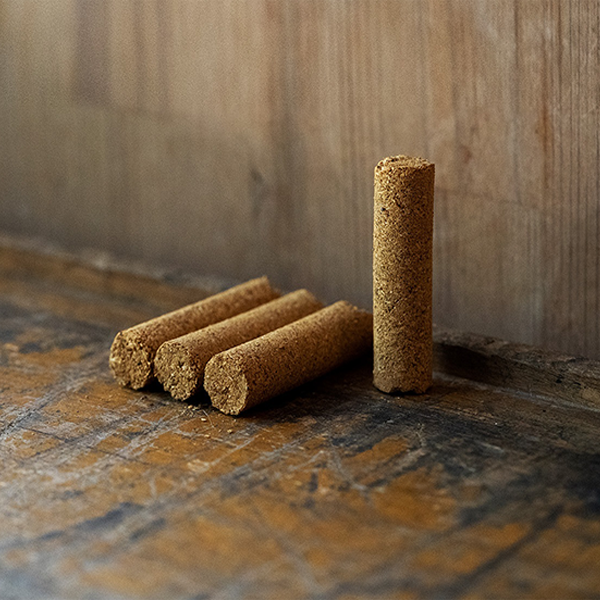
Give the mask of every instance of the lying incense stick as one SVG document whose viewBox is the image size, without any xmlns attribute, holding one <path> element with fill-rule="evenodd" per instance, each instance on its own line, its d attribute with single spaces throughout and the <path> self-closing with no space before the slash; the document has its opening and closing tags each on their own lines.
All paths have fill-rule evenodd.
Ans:
<svg viewBox="0 0 600 600">
<path fill-rule="evenodd" d="M 158 380 L 173 397 L 180 400 L 187 400 L 203 387 L 205 366 L 213 356 L 223 351 L 258 337 L 301 318 L 322 308 L 322 304 L 307 290 L 298 290 L 248 311 L 215 324 L 164 343 L 159 347 L 154 363 L 154 367 Z"/>
<path fill-rule="evenodd" d="M 166 341 L 231 317 L 278 297 L 279 293 L 272 288 L 267 278 L 262 277 L 237 286 L 180 309 L 155 318 L 120 332 L 116 335 L 110 351 L 109 364 L 114 376 L 121 385 L 139 389 L 151 382 L 154 378 L 153 362 L 159 346 Z"/>
<path fill-rule="evenodd" d="M 372 344 L 372 315 L 355 307 L 344 301 L 340 301 L 281 328 L 218 354 L 209 361 L 205 370 L 204 385 L 214 406 L 225 413 L 236 415 L 273 397 L 320 376 L 369 350 Z"/>
</svg>

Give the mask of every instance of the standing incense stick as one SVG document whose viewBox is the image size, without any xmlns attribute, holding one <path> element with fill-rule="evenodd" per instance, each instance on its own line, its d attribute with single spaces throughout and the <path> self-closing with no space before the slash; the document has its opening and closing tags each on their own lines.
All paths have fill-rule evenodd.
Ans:
<svg viewBox="0 0 600 600">
<path fill-rule="evenodd" d="M 195 303 L 119 332 L 116 336 L 111 347 L 109 363 L 115 377 L 121 385 L 139 389 L 151 382 L 154 378 L 153 362 L 159 346 L 164 342 L 246 311 L 278 297 L 279 293 L 272 288 L 267 278 L 263 277 L 244 283 Z"/>
<path fill-rule="evenodd" d="M 203 388 L 205 366 L 213 356 L 223 351 L 258 337 L 301 318 L 322 308 L 322 304 L 307 290 L 299 290 L 220 322 L 166 342 L 158 350 L 154 363 L 156 375 L 165 390 L 178 400 L 186 400 Z"/>
<path fill-rule="evenodd" d="M 433 225 L 434 165 L 423 159 L 404 156 L 388 157 L 379 162 L 375 169 L 373 287 L 374 329 L 374 385 L 384 392 L 425 392 L 431 383 L 432 373 L 432 247 Z"/>
<path fill-rule="evenodd" d="M 369 350 L 372 344 L 372 315 L 355 307 L 344 301 L 339 301 L 334 304 L 255 339 L 220 353 L 213 357 L 206 366 L 204 385 L 214 406 L 225 413 L 234 415 L 320 376 Z"/>
</svg>

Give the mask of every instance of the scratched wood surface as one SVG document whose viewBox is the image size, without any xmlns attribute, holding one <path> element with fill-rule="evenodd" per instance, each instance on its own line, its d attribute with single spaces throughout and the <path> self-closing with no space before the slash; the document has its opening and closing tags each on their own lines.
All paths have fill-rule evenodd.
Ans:
<svg viewBox="0 0 600 600">
<path fill-rule="evenodd" d="M 0 221 L 6 230 L 41 236 L 77 249 L 88 245 L 129 256 L 242 280 L 266 273 L 282 287 L 308 287 L 330 301 L 345 298 L 368 307 L 371 297 L 372 168 L 381 157 L 402 152 L 423 155 L 436 163 L 435 312 L 438 324 L 600 358 L 599 188 L 600 4 L 595 0 L 227 0 L 0 0 Z"/>
<path fill-rule="evenodd" d="M 600 488 L 600 412 L 553 399 L 499 389 L 440 375 L 428 395 L 391 397 L 371 387 L 371 361 L 366 358 L 286 395 L 243 418 L 230 418 L 210 409 L 200 398 L 195 406 L 178 403 L 156 388 L 137 392 L 117 387 L 107 369 L 108 348 L 116 330 L 190 300 L 191 288 L 155 281 L 156 301 L 151 280 L 132 277 L 129 287 L 123 276 L 39 259 L 36 269 L 28 268 L 29 255 L 2 250 L 0 256 L 0 595 L 3 599 L 62 598 L 90 599 L 309 598 L 591 598 L 600 595 Z M 70 286 L 63 273 L 70 268 L 75 275 Z"/>
</svg>

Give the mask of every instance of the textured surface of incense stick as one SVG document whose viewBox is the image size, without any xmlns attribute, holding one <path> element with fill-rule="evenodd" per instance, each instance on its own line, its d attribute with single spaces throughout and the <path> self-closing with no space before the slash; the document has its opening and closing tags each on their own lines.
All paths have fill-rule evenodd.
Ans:
<svg viewBox="0 0 600 600">
<path fill-rule="evenodd" d="M 434 165 L 421 158 L 398 156 L 381 160 L 375 169 L 373 265 L 374 369 L 374 385 L 384 392 L 423 392 L 431 385 L 432 369 L 432 247 L 433 225 Z"/>
<path fill-rule="evenodd" d="M 345 301 L 341 301 L 258 338 L 214 356 L 206 366 L 204 385 L 214 406 L 225 413 L 235 415 L 324 374 L 347 361 L 357 357 L 368 351 L 372 344 L 372 314 L 356 308 Z"/>
<path fill-rule="evenodd" d="M 180 400 L 188 399 L 203 388 L 205 366 L 213 356 L 223 351 L 253 339 L 299 319 L 322 308 L 322 304 L 307 290 L 298 290 L 248 311 L 207 327 L 164 343 L 158 350 L 155 360 L 155 370 L 158 380 L 173 397 Z"/>
<path fill-rule="evenodd" d="M 244 283 L 179 309 L 122 331 L 117 334 L 111 347 L 109 364 L 116 379 L 122 385 L 138 389 L 142 388 L 154 379 L 153 364 L 156 352 L 162 343 L 241 313 L 278 297 L 279 293 L 272 288 L 267 278 L 261 277 Z"/>
</svg>

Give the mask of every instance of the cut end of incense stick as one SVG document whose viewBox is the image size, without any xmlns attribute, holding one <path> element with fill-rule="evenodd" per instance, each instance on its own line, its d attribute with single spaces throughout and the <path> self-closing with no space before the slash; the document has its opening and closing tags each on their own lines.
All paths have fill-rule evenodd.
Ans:
<svg viewBox="0 0 600 600">
<path fill-rule="evenodd" d="M 153 372 L 153 355 L 147 345 L 137 336 L 126 331 L 121 331 L 116 336 L 111 346 L 109 361 L 109 365 L 115 378 L 120 385 L 132 387 L 134 389 L 141 389 L 152 378 Z"/>
<path fill-rule="evenodd" d="M 432 163 L 425 159 L 420 157 L 414 157 L 403 155 L 396 156 L 383 158 L 376 166 L 374 170 L 378 171 L 403 169 L 420 169 L 432 166 Z"/>
<path fill-rule="evenodd" d="M 208 388 L 213 406 L 226 414 L 236 416 L 249 407 L 249 386 L 247 377 L 244 371 L 243 358 L 237 357 L 233 354 L 222 353 L 211 359 L 211 371 L 212 375 L 209 379 L 209 384 Z"/>
<path fill-rule="evenodd" d="M 186 400 L 196 394 L 202 386 L 203 365 L 198 365 L 186 345 L 178 340 L 186 338 L 184 336 L 165 343 L 159 348 L 155 360 L 155 372 L 160 383 L 166 391 L 170 392 L 171 396 L 178 400 Z"/>
</svg>

